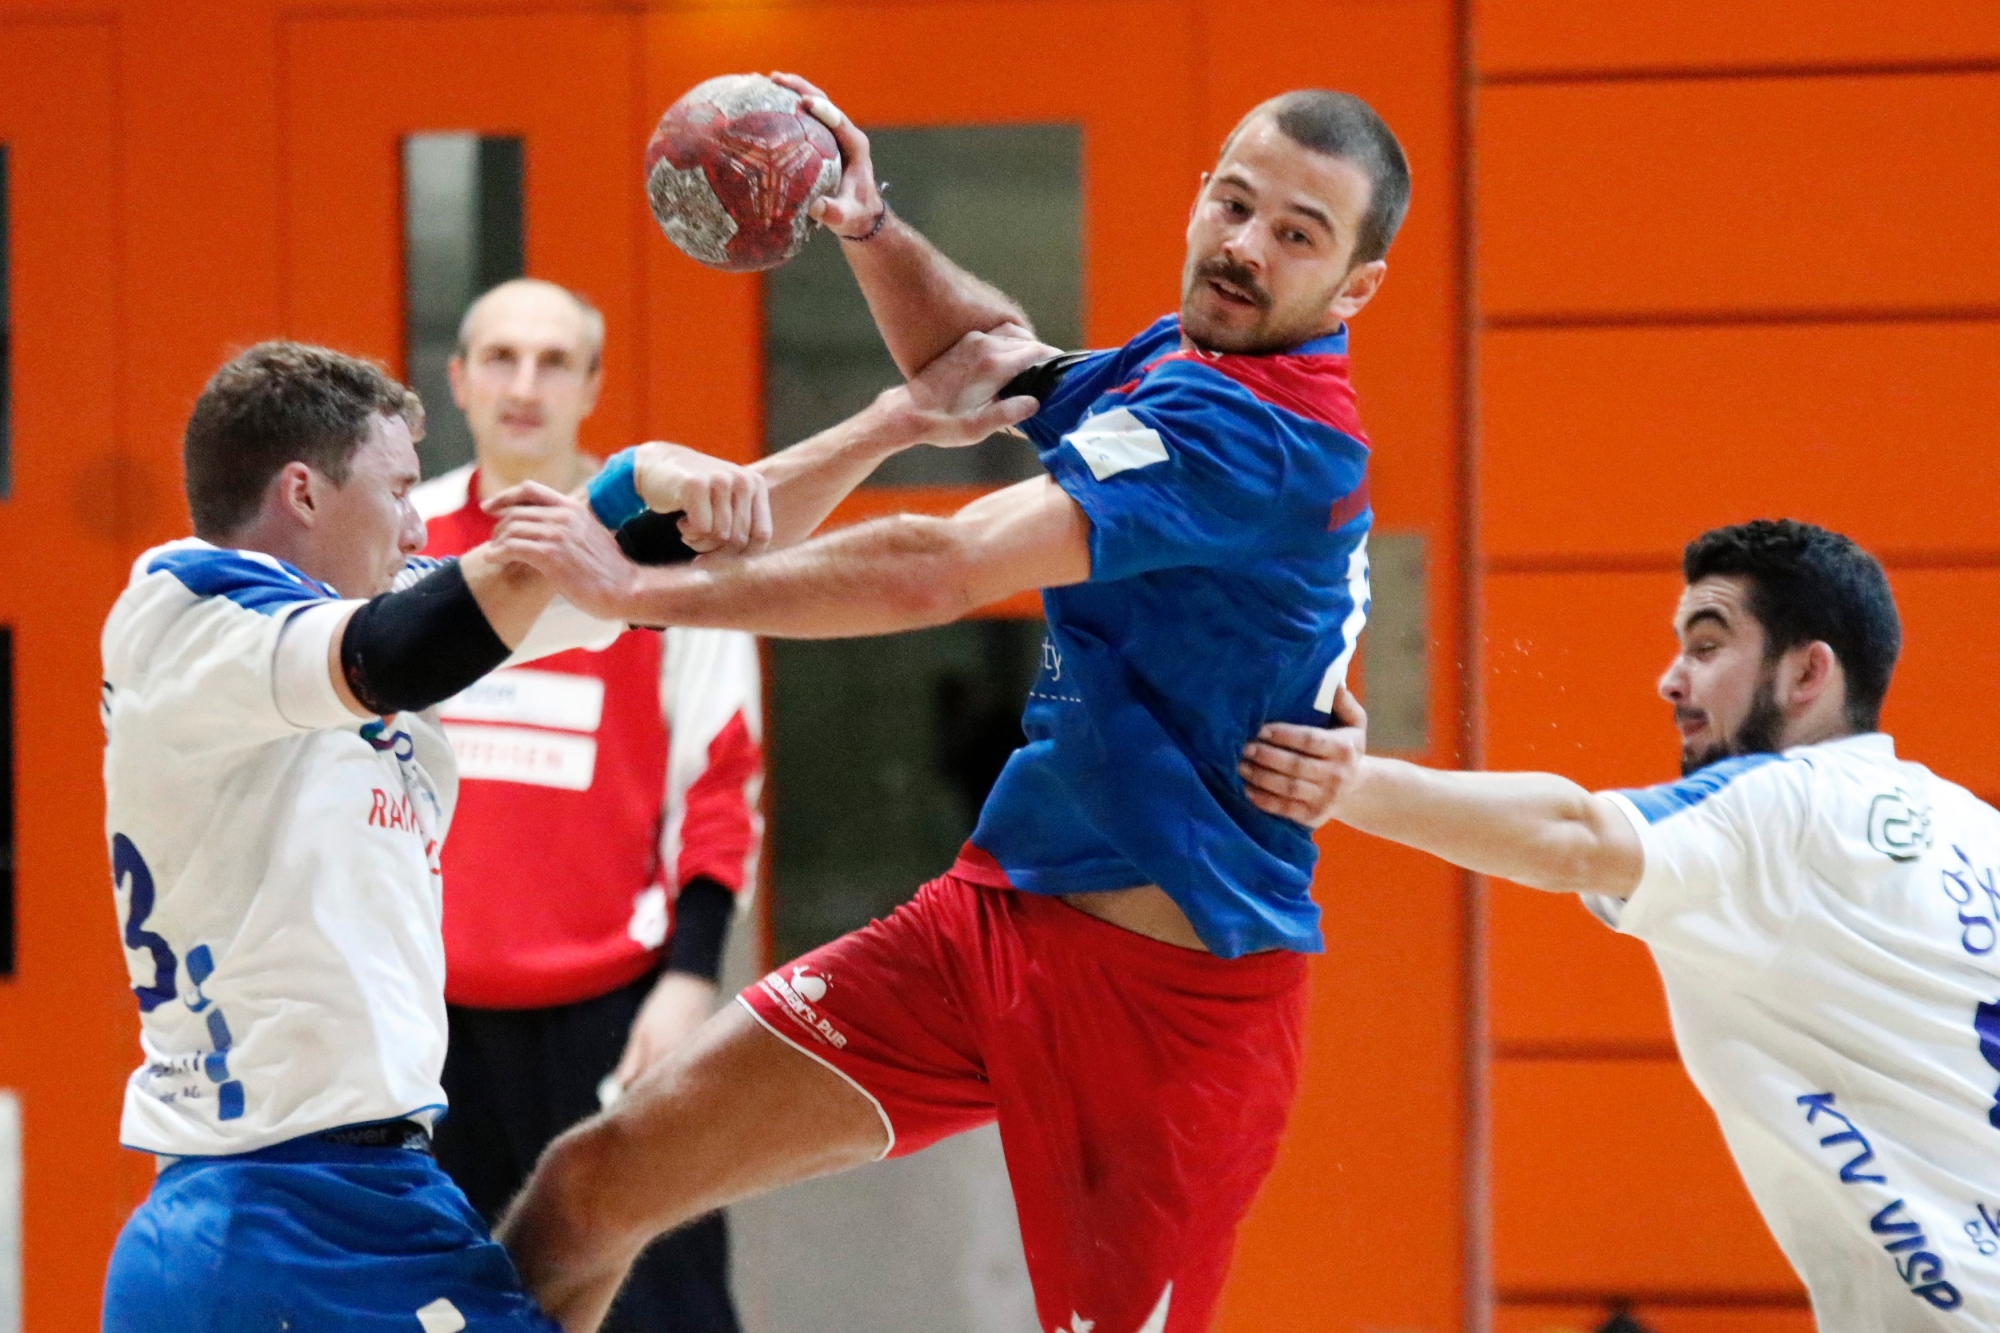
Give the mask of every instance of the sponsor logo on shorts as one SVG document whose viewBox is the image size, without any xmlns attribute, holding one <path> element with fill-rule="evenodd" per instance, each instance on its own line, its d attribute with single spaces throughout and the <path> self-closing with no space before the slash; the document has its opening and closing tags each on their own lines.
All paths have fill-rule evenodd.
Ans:
<svg viewBox="0 0 2000 1333">
<path fill-rule="evenodd" d="M 824 998 L 831 986 L 831 978 L 802 965 L 769 974 L 758 984 L 784 1008 L 790 1017 L 823 1044 L 842 1050 L 848 1042 L 847 1037 L 821 1016 L 814 1006 Z"/>
</svg>

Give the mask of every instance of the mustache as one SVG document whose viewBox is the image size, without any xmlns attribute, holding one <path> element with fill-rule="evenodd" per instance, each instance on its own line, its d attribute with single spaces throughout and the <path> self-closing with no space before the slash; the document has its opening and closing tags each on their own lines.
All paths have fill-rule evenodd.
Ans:
<svg viewBox="0 0 2000 1333">
<path fill-rule="evenodd" d="M 1201 262 L 1196 271 L 1198 278 L 1223 281 L 1239 289 L 1260 309 L 1268 310 L 1273 302 L 1269 294 L 1258 282 L 1254 274 L 1248 267 L 1222 256 L 1218 256 Z"/>
</svg>

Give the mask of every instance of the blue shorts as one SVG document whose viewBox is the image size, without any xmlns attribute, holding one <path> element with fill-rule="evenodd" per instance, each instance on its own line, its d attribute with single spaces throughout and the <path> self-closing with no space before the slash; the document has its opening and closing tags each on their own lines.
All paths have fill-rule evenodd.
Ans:
<svg viewBox="0 0 2000 1333">
<path fill-rule="evenodd" d="M 360 1147 L 304 1138 L 241 1156 L 183 1159 L 166 1169 L 121 1232 L 107 1273 L 103 1333 L 153 1333 L 164 1328 L 196 1333 L 277 1333 L 281 1330 L 361 1330 L 403 1333 L 561 1333 L 524 1291 L 512 1262 L 450 1178 L 426 1154 L 394 1148 Z"/>
</svg>

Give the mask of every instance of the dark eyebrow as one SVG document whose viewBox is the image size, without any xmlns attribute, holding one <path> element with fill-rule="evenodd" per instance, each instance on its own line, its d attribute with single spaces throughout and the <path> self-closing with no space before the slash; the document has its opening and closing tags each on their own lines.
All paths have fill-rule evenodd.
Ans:
<svg viewBox="0 0 2000 1333">
<path fill-rule="evenodd" d="M 1294 201 L 1288 205 L 1291 210 L 1300 213 L 1317 222 L 1330 234 L 1334 234 L 1336 229 L 1330 216 L 1320 209 L 1312 205 Z"/>
<path fill-rule="evenodd" d="M 1338 231 L 1331 217 L 1323 210 L 1311 204 L 1297 201 L 1289 201 L 1286 206 L 1289 210 L 1303 215 L 1318 224 L 1331 235 L 1337 235 Z M 1228 184 L 1255 196 L 1256 191 L 1253 185 L 1239 174 L 1231 170 L 1214 178 L 1216 184 Z"/>
<path fill-rule="evenodd" d="M 1685 634 L 1691 632 L 1695 626 L 1705 621 L 1711 621 L 1726 632 L 1730 627 L 1730 623 L 1726 615 L 1717 608 L 1705 607 L 1690 614 L 1680 627 L 1680 633 Z"/>
</svg>

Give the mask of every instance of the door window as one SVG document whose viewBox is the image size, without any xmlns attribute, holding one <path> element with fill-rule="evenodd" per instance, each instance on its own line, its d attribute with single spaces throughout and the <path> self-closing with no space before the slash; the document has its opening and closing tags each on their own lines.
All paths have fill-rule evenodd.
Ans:
<svg viewBox="0 0 2000 1333">
<path fill-rule="evenodd" d="M 1075 125 L 883 129 L 869 134 L 876 168 L 891 206 L 956 262 L 1020 300 L 1043 340 L 1068 350 L 1082 341 L 1081 136 Z M 847 417 L 899 378 L 836 242 L 822 234 L 789 264 L 767 274 L 764 287 L 766 449 L 773 452 Z M 960 484 L 1019 480 L 1037 470 L 1033 449 L 1023 440 L 998 435 L 974 449 L 945 450 L 921 447 L 887 461 L 869 481 L 875 485 Z"/>
<path fill-rule="evenodd" d="M 459 322 L 473 299 L 494 285 L 524 274 L 524 152 L 521 138 L 450 132 L 411 134 L 403 140 L 403 170 L 406 378 L 427 408 L 426 434 L 418 449 L 426 478 L 473 460 L 473 444 L 463 416 L 453 407 L 446 366 L 456 351 Z"/>
<path fill-rule="evenodd" d="M 1019 712 L 1040 660 L 1041 620 L 978 619 L 914 633 L 854 641 L 771 642 L 773 952 L 785 960 L 884 915 L 951 864 L 1005 759 L 1022 741 Z M 1020 300 L 1044 341 L 1069 349 L 1081 342 L 1081 134 L 1073 124 L 871 130 L 874 160 L 892 206 L 957 262 Z M 899 378 L 836 243 L 824 235 L 764 280 L 766 449 L 774 452 L 842 420 Z M 917 449 L 886 462 L 869 484 L 907 488 L 1003 484 L 1034 474 L 1039 465 L 1027 442 L 998 435 L 972 449 Z"/>
</svg>

